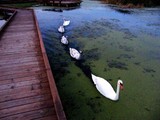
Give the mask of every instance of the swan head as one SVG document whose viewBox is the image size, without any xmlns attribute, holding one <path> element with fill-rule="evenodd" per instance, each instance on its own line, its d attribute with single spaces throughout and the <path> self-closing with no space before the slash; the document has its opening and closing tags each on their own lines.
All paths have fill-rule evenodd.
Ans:
<svg viewBox="0 0 160 120">
<path fill-rule="evenodd" d="M 122 80 L 118 80 L 118 85 L 119 85 L 121 90 L 123 90 L 123 81 Z"/>
</svg>

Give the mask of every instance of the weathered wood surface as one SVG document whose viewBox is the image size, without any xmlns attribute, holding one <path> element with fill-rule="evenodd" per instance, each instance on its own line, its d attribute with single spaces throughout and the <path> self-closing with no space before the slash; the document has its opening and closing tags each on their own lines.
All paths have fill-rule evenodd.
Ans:
<svg viewBox="0 0 160 120">
<path fill-rule="evenodd" d="M 31 119 L 46 120 L 65 120 L 66 118 L 62 106 L 53 77 L 51 71 L 46 54 L 40 33 L 36 19 L 33 10 L 18 10 L 17 14 L 15 15 L 13 19 L 5 29 L 0 37 L 0 120 L 27 120 Z"/>
</svg>

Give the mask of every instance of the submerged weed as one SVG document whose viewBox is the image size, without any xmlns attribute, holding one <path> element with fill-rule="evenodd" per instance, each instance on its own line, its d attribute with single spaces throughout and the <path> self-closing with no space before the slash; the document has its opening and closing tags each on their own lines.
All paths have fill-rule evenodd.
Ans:
<svg viewBox="0 0 160 120">
<path fill-rule="evenodd" d="M 108 66 L 111 68 L 116 68 L 124 70 L 128 70 L 128 69 L 126 64 L 122 62 L 111 60 L 113 61 L 108 61 Z"/>
</svg>

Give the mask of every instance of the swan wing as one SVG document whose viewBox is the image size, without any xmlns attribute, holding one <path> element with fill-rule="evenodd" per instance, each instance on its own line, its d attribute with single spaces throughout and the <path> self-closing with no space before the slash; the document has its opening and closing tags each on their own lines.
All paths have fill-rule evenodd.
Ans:
<svg viewBox="0 0 160 120">
<path fill-rule="evenodd" d="M 92 73 L 92 79 L 94 83 L 95 84 L 98 91 L 104 96 L 110 99 L 114 100 L 114 99 L 116 95 L 116 94 L 114 90 L 110 84 L 109 82 L 102 78 L 94 75 Z"/>
</svg>

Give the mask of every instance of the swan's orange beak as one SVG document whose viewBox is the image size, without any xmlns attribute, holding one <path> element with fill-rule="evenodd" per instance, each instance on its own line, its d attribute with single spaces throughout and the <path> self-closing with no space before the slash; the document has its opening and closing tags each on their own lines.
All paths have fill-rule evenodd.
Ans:
<svg viewBox="0 0 160 120">
<path fill-rule="evenodd" d="M 123 84 L 120 83 L 120 89 L 123 90 Z"/>
</svg>

